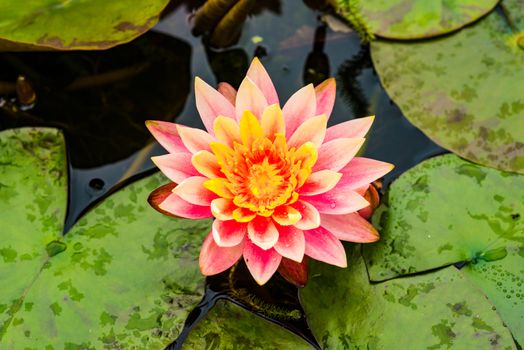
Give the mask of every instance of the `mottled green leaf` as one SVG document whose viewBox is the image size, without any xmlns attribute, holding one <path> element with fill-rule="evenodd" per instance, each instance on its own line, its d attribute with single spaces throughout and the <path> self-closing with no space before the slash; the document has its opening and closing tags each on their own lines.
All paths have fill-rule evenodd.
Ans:
<svg viewBox="0 0 524 350">
<path fill-rule="evenodd" d="M 42 48 L 64 50 L 88 50 L 105 49 L 123 43 L 128 42 L 150 29 L 157 21 L 160 13 L 167 4 L 169 0 L 156 0 L 142 1 L 138 0 L 124 1 L 89 0 L 58 0 L 24 1 L 0 0 L 0 47 L 9 50 Z"/>
<path fill-rule="evenodd" d="M 0 234 L 0 277 L 2 281 L 2 292 L 0 296 L 0 348 L 13 349 L 36 348 L 48 349 L 161 348 L 177 337 L 189 312 L 202 297 L 204 279 L 198 270 L 198 254 L 203 236 L 209 229 L 209 222 L 168 218 L 157 213 L 147 203 L 148 193 L 167 180 L 160 174 L 135 182 L 109 197 L 79 221 L 65 237 L 61 237 L 67 196 L 64 144 L 60 132 L 48 129 L 20 129 L 0 132 L 0 167 L 2 186 L 0 190 L 0 219 L 2 223 Z"/>
<path fill-rule="evenodd" d="M 365 265 L 360 253 L 360 246 L 352 246 L 348 257 L 349 267 L 342 269 L 325 264 L 313 262 L 310 271 L 312 277 L 308 285 L 303 289 L 301 294 L 304 306 L 312 330 L 324 349 L 515 349 L 511 335 L 487 299 L 453 266 L 426 274 L 396 279 L 376 284 L 369 283 Z"/>
<path fill-rule="evenodd" d="M 524 78 L 524 5 L 524 0 L 504 0 L 511 23 L 499 12 L 494 12 L 474 25 L 448 37 L 414 43 L 407 43 L 378 40 L 371 44 L 372 59 L 382 82 L 389 95 L 398 105 L 407 118 L 438 144 L 471 161 L 505 170 L 524 173 L 524 96 L 521 91 Z"/>
<path fill-rule="evenodd" d="M 60 238 L 67 206 L 67 169 L 63 137 L 58 131 L 51 129 L 16 129 L 0 133 L 0 314 L 0 339 L 13 319 L 14 315 L 22 305 L 19 300 L 48 259 L 47 244 Z"/>
<path fill-rule="evenodd" d="M 243 309 L 236 305 L 225 301 L 218 301 L 208 315 L 190 332 L 188 337 L 184 343 L 182 349 L 186 350 L 199 349 L 230 350 L 236 349 L 269 350 L 294 349 L 292 350 L 314 349 L 311 345 L 296 335 Z"/>
<path fill-rule="evenodd" d="M 524 343 L 524 277 L 524 176 L 500 171 L 476 165 L 461 159 L 454 155 L 445 155 L 425 161 L 402 175 L 390 188 L 387 202 L 381 205 L 374 216 L 374 223 L 380 228 L 382 239 L 375 244 L 365 246 L 364 253 L 371 279 L 377 281 L 401 275 L 423 271 L 463 261 L 467 263 L 461 271 L 483 290 L 497 308 L 503 319 L 519 342 Z"/>
<path fill-rule="evenodd" d="M 352 0 L 342 0 L 337 2 L 337 6 L 343 15 L 349 18 L 360 17 L 370 31 L 378 36 L 394 39 L 417 39 L 438 36 L 461 28 L 478 19 L 493 9 L 499 0 L 458 0 L 454 1 L 442 0 L 362 0 L 358 1 Z"/>
</svg>

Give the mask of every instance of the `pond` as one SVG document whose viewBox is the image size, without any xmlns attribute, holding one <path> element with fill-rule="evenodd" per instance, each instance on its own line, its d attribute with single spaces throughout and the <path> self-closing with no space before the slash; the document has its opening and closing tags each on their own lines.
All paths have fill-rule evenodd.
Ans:
<svg viewBox="0 0 524 350">
<path fill-rule="evenodd" d="M 155 27 L 127 43 L 103 50 L 43 51 L 0 51 L 0 221 L 5 227 L 0 245 L 0 271 L 5 297 L 0 297 L 0 348 L 93 349 L 103 348 L 234 349 L 343 349 L 432 348 L 517 348 L 524 340 L 524 295 L 522 271 L 524 195 L 524 48 L 523 1 L 507 0 L 493 9 L 497 2 L 483 1 L 482 14 L 471 10 L 466 28 L 451 20 L 449 29 L 421 28 L 422 35 L 407 25 L 387 28 L 371 4 L 359 9 L 370 20 L 366 25 L 353 18 L 353 5 L 338 10 L 349 18 L 349 24 L 322 1 L 272 0 L 251 2 L 248 19 L 234 25 L 238 30 L 214 37 L 197 35 L 198 10 L 206 1 L 170 1 Z M 204 280 L 196 268 L 201 243 L 211 224 L 206 221 L 172 219 L 151 211 L 145 199 L 153 189 L 167 182 L 150 158 L 167 153 L 145 128 L 146 119 L 169 121 L 204 129 L 195 103 L 194 76 L 214 86 L 223 81 L 238 89 L 253 58 L 258 57 L 271 77 L 282 102 L 302 86 L 336 77 L 336 100 L 328 126 L 372 115 L 376 117 L 359 155 L 396 165 L 381 181 L 382 204 L 371 219 L 383 239 L 370 245 L 345 244 L 349 267 L 345 269 L 310 262 L 310 283 L 299 289 L 277 274 L 265 285 L 257 285 L 244 262 Z M 496 30 L 517 34 L 499 39 Z M 212 47 L 212 42 L 233 43 L 223 48 Z M 514 46 L 507 50 L 497 47 L 504 41 Z M 421 35 L 405 42 L 405 35 Z"/>
</svg>

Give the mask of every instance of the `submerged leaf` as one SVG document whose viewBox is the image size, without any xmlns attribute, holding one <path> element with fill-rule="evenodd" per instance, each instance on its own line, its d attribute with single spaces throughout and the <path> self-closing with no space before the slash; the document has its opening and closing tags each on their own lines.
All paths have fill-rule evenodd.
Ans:
<svg viewBox="0 0 524 350">
<path fill-rule="evenodd" d="M 260 350 L 271 349 L 277 350 L 282 349 L 304 350 L 314 348 L 305 341 L 287 330 L 250 313 L 236 305 L 225 301 L 219 301 L 210 312 L 189 334 L 188 338 L 183 344 L 182 349 L 213 349 L 217 350 L 244 349 Z"/>
</svg>

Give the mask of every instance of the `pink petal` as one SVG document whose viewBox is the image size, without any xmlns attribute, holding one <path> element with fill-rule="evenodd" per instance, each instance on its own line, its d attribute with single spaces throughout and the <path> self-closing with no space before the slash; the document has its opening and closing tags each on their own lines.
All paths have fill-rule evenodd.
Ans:
<svg viewBox="0 0 524 350">
<path fill-rule="evenodd" d="M 379 239 L 379 235 L 377 231 L 368 221 L 364 219 L 357 213 L 348 213 L 350 214 L 338 215 L 321 214 L 321 226 L 329 231 L 339 239 L 341 240 L 353 242 L 364 243 L 374 242 Z"/>
<path fill-rule="evenodd" d="M 320 115 L 311 118 L 303 122 L 295 131 L 288 141 L 289 147 L 299 147 L 307 142 L 312 142 L 316 147 L 320 147 L 324 139 L 327 123 L 327 117 L 324 115 Z"/>
<path fill-rule="evenodd" d="M 243 256 L 249 271 L 259 285 L 265 284 L 273 275 L 276 271 L 280 263 L 282 256 L 276 252 L 276 250 L 272 248 L 268 250 L 264 250 L 259 247 L 248 240 L 247 240 L 244 247 Z"/>
<path fill-rule="evenodd" d="M 152 157 L 151 159 L 154 163 L 161 171 L 164 174 L 171 180 L 176 183 L 180 183 L 189 177 L 199 175 L 198 171 L 195 169 L 191 163 L 191 159 L 192 157 L 190 153 L 175 153 L 173 154 L 168 154 L 160 156 Z"/>
<path fill-rule="evenodd" d="M 185 218 L 194 219 L 200 219 L 209 218 L 213 216 L 209 206 L 205 206 L 195 205 L 188 202 L 184 200 L 176 194 L 172 193 L 159 205 L 160 209 L 168 212 L 176 216 Z"/>
<path fill-rule="evenodd" d="M 293 226 L 278 226 L 277 228 L 279 233 L 278 242 L 274 245 L 274 249 L 282 256 L 297 262 L 301 262 L 304 256 L 305 246 L 305 241 L 303 232 Z"/>
<path fill-rule="evenodd" d="M 177 194 L 181 198 L 186 201 L 192 204 L 203 206 L 210 206 L 212 201 L 217 198 L 217 195 L 204 187 L 204 182 L 208 181 L 208 178 L 199 176 L 194 176 L 188 178 L 181 182 L 178 186 L 173 189 L 173 193 Z"/>
<path fill-rule="evenodd" d="M 316 99 L 317 107 L 316 111 L 316 115 L 325 114 L 329 120 L 334 104 L 336 95 L 336 80 L 333 78 L 329 78 L 323 82 L 319 85 L 315 87 Z"/>
<path fill-rule="evenodd" d="M 300 189 L 300 195 L 314 195 L 326 192 L 334 188 L 337 184 L 342 176 L 341 173 L 330 170 L 321 170 L 313 173 L 309 176 L 304 184 Z"/>
<path fill-rule="evenodd" d="M 302 230 L 306 230 L 313 229 L 319 227 L 320 223 L 320 215 L 317 209 L 312 205 L 306 201 L 299 200 L 295 203 L 291 205 L 300 212 L 302 217 L 294 226 Z"/>
<path fill-rule="evenodd" d="M 217 219 L 218 220 L 214 220 L 212 228 L 212 233 L 215 241 L 218 246 L 225 247 L 232 247 L 237 245 L 241 243 L 247 233 L 247 224 L 243 223 L 239 223 L 233 220 L 226 221 L 222 221 Z"/>
<path fill-rule="evenodd" d="M 148 200 L 149 204 L 156 210 L 165 215 L 178 218 L 179 217 L 171 213 L 164 210 L 159 207 L 161 203 L 169 197 L 172 193 L 173 188 L 178 185 L 175 183 L 170 183 L 160 187 L 156 189 L 149 195 Z"/>
<path fill-rule="evenodd" d="M 195 79 L 195 96 L 197 109 L 204 124 L 208 132 L 212 135 L 214 134 L 213 125 L 214 119 L 219 115 L 221 115 L 234 118 L 235 114 L 235 109 L 232 103 L 225 97 L 201 79 L 197 77 Z"/>
<path fill-rule="evenodd" d="M 220 220 L 224 221 L 233 220 L 233 211 L 237 209 L 236 204 L 235 206 L 231 199 L 221 198 L 216 198 L 211 203 L 211 211 L 214 217 Z"/>
<path fill-rule="evenodd" d="M 268 104 L 278 104 L 279 102 L 278 96 L 275 88 L 270 77 L 260 61 L 256 56 L 252 62 L 248 70 L 247 75 L 259 88 L 265 97 Z"/>
<path fill-rule="evenodd" d="M 355 212 L 368 206 L 369 202 L 363 197 L 354 191 L 347 187 L 336 187 L 328 192 L 312 196 L 301 196 L 301 199 L 307 201 L 317 209 L 320 213 L 333 214 L 345 214 Z"/>
<path fill-rule="evenodd" d="M 216 244 L 211 233 L 205 238 L 200 254 L 199 263 L 201 273 L 206 276 L 217 274 L 226 270 L 232 266 L 242 255 L 244 248 L 244 242 L 232 247 L 221 247 Z"/>
<path fill-rule="evenodd" d="M 220 82 L 218 85 L 217 89 L 233 106 L 235 103 L 237 91 L 237 90 L 227 82 Z"/>
<path fill-rule="evenodd" d="M 215 142 L 215 139 L 211 135 L 204 131 L 200 129 L 187 127 L 177 124 L 177 129 L 181 139 L 185 147 L 193 154 L 203 150 L 211 151 L 210 144 L 211 142 Z"/>
<path fill-rule="evenodd" d="M 278 241 L 279 235 L 278 231 L 273 222 L 271 218 L 258 216 L 249 222 L 247 230 L 250 240 L 256 245 L 265 250 L 272 248 Z"/>
<path fill-rule="evenodd" d="M 299 90 L 291 96 L 282 109 L 286 124 L 286 135 L 292 135 L 295 130 L 306 120 L 316 115 L 316 99 L 315 90 L 312 84 L 309 84 Z"/>
<path fill-rule="evenodd" d="M 341 186 L 348 186 L 353 189 L 365 186 L 382 177 L 394 168 L 392 164 L 362 157 L 355 157 L 343 168 L 339 171 L 343 174 L 339 184 Z"/>
<path fill-rule="evenodd" d="M 308 278 L 308 261 L 307 257 L 304 257 L 301 263 L 298 263 L 289 259 L 283 257 L 279 266 L 278 271 L 284 279 L 298 287 L 303 287 L 307 284 Z"/>
<path fill-rule="evenodd" d="M 348 164 L 358 151 L 366 139 L 360 138 L 356 138 L 352 139 L 348 138 L 342 138 L 340 139 L 336 139 L 323 144 L 318 151 L 318 157 L 317 161 L 313 167 L 313 171 L 317 171 L 327 169 L 335 171 L 338 171 Z"/>
<path fill-rule="evenodd" d="M 341 267 L 347 267 L 347 261 L 345 251 L 343 245 L 337 238 L 337 237 L 322 227 L 316 228 L 318 229 L 304 231 L 304 235 L 306 243 L 305 254 L 317 260 Z"/>
<path fill-rule="evenodd" d="M 363 138 L 367 133 L 371 127 L 375 117 L 371 116 L 369 117 L 359 118 L 350 120 L 333 126 L 327 129 L 327 130 L 324 142 L 327 142 L 335 139 L 342 138 Z"/>
<path fill-rule="evenodd" d="M 195 169 L 201 174 L 209 178 L 223 177 L 223 173 L 222 173 L 219 165 L 215 155 L 208 151 L 203 150 L 196 153 L 191 157 L 191 162 Z"/>
<path fill-rule="evenodd" d="M 250 111 L 260 120 L 265 109 L 268 105 L 265 97 L 261 91 L 255 83 L 247 76 L 242 82 L 237 93 L 235 106 L 236 112 L 236 118 L 239 122 L 246 109 Z"/>
<path fill-rule="evenodd" d="M 145 122 L 146 126 L 157 141 L 170 153 L 187 153 L 188 151 L 182 142 L 180 137 L 175 123 L 173 123 L 162 121 L 157 121 L 149 120 Z"/>
</svg>

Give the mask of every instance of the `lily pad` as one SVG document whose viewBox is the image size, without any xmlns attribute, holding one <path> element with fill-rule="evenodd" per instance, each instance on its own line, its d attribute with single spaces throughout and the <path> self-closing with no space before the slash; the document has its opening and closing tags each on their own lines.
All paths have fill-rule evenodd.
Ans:
<svg viewBox="0 0 524 350">
<path fill-rule="evenodd" d="M 220 350 L 247 349 L 260 350 L 264 349 L 273 350 L 288 349 L 299 350 L 306 349 L 310 350 L 315 349 L 305 341 L 287 330 L 261 318 L 230 302 L 222 301 L 218 301 L 208 315 L 190 332 L 188 337 L 183 344 L 182 349 L 209 349 Z"/>
<path fill-rule="evenodd" d="M 80 0 L 57 0 L 13 2 L 9 0 L 2 0 L 3 4 L 0 14 L 0 48 L 11 50 L 26 50 L 42 48 L 62 50 L 95 50 L 106 49 L 122 43 L 128 42 L 150 29 L 158 20 L 160 14 L 169 1 L 168 0 L 130 1 Z"/>
<path fill-rule="evenodd" d="M 177 337 L 188 314 L 202 297 L 204 280 L 198 270 L 198 254 L 203 237 L 209 230 L 210 222 L 167 218 L 159 214 L 148 206 L 147 197 L 151 191 L 167 180 L 161 175 L 157 174 L 131 184 L 107 198 L 84 217 L 63 237 L 62 230 L 67 203 L 67 170 L 63 137 L 57 130 L 26 128 L 0 132 L 0 182 L 0 219 L 2 226 L 0 233 L 0 278 L 2 282 L 2 292 L 0 296 L 0 348 L 47 348 L 52 349 L 75 348 L 90 349 L 113 348 L 162 348 Z"/>
<path fill-rule="evenodd" d="M 471 161 L 503 170 L 524 173 L 524 96 L 521 91 L 524 77 L 524 0 L 504 0 L 503 4 L 507 10 L 507 17 L 499 12 L 494 12 L 476 24 L 448 37 L 414 43 L 407 43 L 378 40 L 371 43 L 371 52 L 374 65 L 387 92 L 408 119 L 439 145 Z"/>
<path fill-rule="evenodd" d="M 376 284 L 369 283 L 365 264 L 359 252 L 360 246 L 352 246 L 349 256 L 350 266 L 346 269 L 340 269 L 324 264 L 312 262 L 310 271 L 312 278 L 301 294 L 304 306 L 314 334 L 325 349 L 490 349 L 494 348 L 507 349 L 515 349 L 511 335 L 487 299 L 453 266 L 426 274 L 392 280 Z"/>
<path fill-rule="evenodd" d="M 437 36 L 457 30 L 473 22 L 493 10 L 499 0 L 458 0 L 454 1 L 440 0 L 429 1 L 425 0 L 364 0 L 360 1 L 348 0 L 342 0 L 337 3 L 339 10 L 350 20 L 359 16 L 369 31 L 378 36 L 393 39 L 419 39 Z"/>
<path fill-rule="evenodd" d="M 387 202 L 382 204 L 373 217 L 374 224 L 379 227 L 382 238 L 378 243 L 364 247 L 364 253 L 371 281 L 379 281 L 402 275 L 424 271 L 460 262 L 467 264 L 459 271 L 471 279 L 488 297 L 496 307 L 518 342 L 524 343 L 524 277 L 524 192 L 524 176 L 476 165 L 451 154 L 427 160 L 402 175 L 390 188 Z"/>
</svg>

